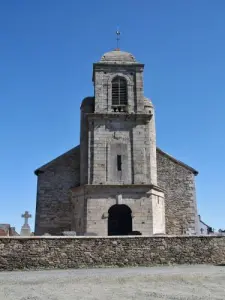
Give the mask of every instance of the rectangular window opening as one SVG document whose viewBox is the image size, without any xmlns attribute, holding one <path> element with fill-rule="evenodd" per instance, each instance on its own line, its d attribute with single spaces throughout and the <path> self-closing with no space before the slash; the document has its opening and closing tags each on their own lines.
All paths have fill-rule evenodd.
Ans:
<svg viewBox="0 0 225 300">
<path fill-rule="evenodd" d="M 122 164 L 121 155 L 117 155 L 117 170 L 120 171 L 122 170 Z"/>
</svg>

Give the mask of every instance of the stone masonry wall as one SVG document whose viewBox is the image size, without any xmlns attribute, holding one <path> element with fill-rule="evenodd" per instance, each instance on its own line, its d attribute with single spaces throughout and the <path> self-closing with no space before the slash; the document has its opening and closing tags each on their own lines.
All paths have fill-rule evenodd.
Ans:
<svg viewBox="0 0 225 300">
<path fill-rule="evenodd" d="M 177 235 L 190 232 L 195 234 L 197 231 L 197 213 L 195 193 L 195 180 L 193 172 L 190 170 L 172 160 L 164 154 L 159 150 L 157 150 L 157 164 L 158 186 L 165 190 L 165 204 L 166 226 L 166 234 L 175 234 Z"/>
<path fill-rule="evenodd" d="M 87 201 L 87 226 L 86 231 L 95 233 L 100 236 L 108 236 L 108 212 L 111 207 L 116 204 L 122 205 L 120 204 L 127 205 L 131 209 L 132 213 L 132 231 L 140 231 L 144 235 L 152 235 L 152 204 L 150 200 L 146 195 L 150 188 L 149 186 L 136 186 L 132 185 L 122 186 L 99 186 L 99 187 L 90 185 L 87 189 L 86 193 Z M 122 196 L 118 199 L 118 195 Z"/>
<path fill-rule="evenodd" d="M 225 263 L 225 237 L 215 237 L 211 236 L 205 237 L 175 236 L 159 237 L 149 237 L 139 236 L 137 237 L 106 237 L 108 238 L 96 237 L 38 237 L 20 238 L 22 237 L 10 238 L 0 238 L 0 270 L 34 269 L 63 268 L 109 267 L 116 266 L 150 266 L 160 264 L 221 264 Z"/>
<path fill-rule="evenodd" d="M 128 109 L 129 113 L 134 112 L 143 112 L 144 106 L 142 101 L 143 97 L 143 80 L 142 76 L 143 69 L 143 65 L 129 65 L 124 66 L 120 65 L 110 65 L 100 63 L 102 64 L 95 64 L 94 69 L 94 76 L 95 98 L 95 112 L 99 113 L 100 112 L 104 113 L 108 112 L 112 112 L 112 89 L 111 82 L 115 76 L 120 76 L 126 79 L 127 83 L 128 101 Z"/>
<path fill-rule="evenodd" d="M 49 166 L 43 167 L 38 176 L 37 196 L 36 209 L 35 232 L 36 235 L 41 235 L 47 232 L 51 234 L 59 235 L 62 231 L 71 229 L 71 222 L 72 212 L 70 199 L 71 193 L 70 189 L 75 186 L 79 185 L 80 178 L 79 159 L 79 147 L 77 147 L 57 158 L 54 162 L 49 164 Z"/>
<path fill-rule="evenodd" d="M 89 172 L 90 184 L 151 184 L 149 171 L 152 165 L 151 148 L 155 143 L 150 136 L 154 136 L 152 132 L 150 133 L 148 121 L 152 123 L 150 114 L 143 114 L 140 118 L 135 115 L 131 116 L 113 114 L 105 118 L 104 115 L 98 115 L 94 114 L 89 116 L 89 138 L 90 142 L 89 155 Z M 121 155 L 122 166 L 122 170 L 118 171 L 117 168 L 117 156 Z"/>
<path fill-rule="evenodd" d="M 86 216 L 87 214 L 86 209 L 85 188 L 85 186 L 79 186 L 81 187 L 73 188 L 71 191 L 72 211 L 72 213 L 71 230 L 76 232 L 77 235 L 83 235 L 86 231 Z"/>
<path fill-rule="evenodd" d="M 71 229 L 71 225 L 75 229 L 71 215 L 72 210 L 70 206 L 69 198 L 71 191 L 71 187 L 79 185 L 79 148 L 77 147 L 72 149 L 46 166 L 44 173 L 38 174 L 38 184 L 35 234 L 40 235 L 47 232 L 51 234 L 58 234 L 63 230 L 67 230 Z M 168 157 L 157 148 L 157 167 L 158 185 L 165 190 L 166 224 L 167 234 L 180 234 L 184 231 L 188 231 L 188 229 L 195 229 L 195 215 L 197 217 L 195 194 L 194 174 L 189 170 L 175 162 Z M 81 220 L 81 228 L 83 221 L 85 220 Z M 76 221 L 80 218 L 77 216 Z"/>
</svg>

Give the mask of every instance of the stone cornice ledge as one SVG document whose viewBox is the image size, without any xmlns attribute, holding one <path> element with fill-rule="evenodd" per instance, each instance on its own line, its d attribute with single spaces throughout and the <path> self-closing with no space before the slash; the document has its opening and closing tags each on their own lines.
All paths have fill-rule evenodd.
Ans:
<svg viewBox="0 0 225 300">
<path fill-rule="evenodd" d="M 165 192 L 165 190 L 157 186 L 150 184 L 87 184 L 83 186 L 89 188 L 99 188 L 101 189 L 105 187 L 110 188 L 123 188 L 127 189 L 132 188 L 147 188 L 156 190 L 160 192 Z"/>
<path fill-rule="evenodd" d="M 132 113 L 114 112 L 103 112 L 101 113 L 87 113 L 86 115 L 89 120 L 100 119 L 111 119 L 112 117 L 117 118 L 121 118 L 134 120 L 143 119 L 141 120 L 145 119 L 147 121 L 151 120 L 152 114 L 142 113 Z"/>
<path fill-rule="evenodd" d="M 83 188 L 88 189 L 95 189 L 112 188 L 128 189 L 137 188 L 141 188 L 139 189 L 148 188 L 150 191 L 151 189 L 156 190 L 156 191 L 165 193 L 165 189 L 162 188 L 151 184 L 84 184 L 84 185 L 73 187 L 71 189 L 72 192 L 82 190 Z"/>
<path fill-rule="evenodd" d="M 113 67 L 120 67 L 121 69 L 121 66 L 125 66 L 126 68 L 130 67 L 132 70 L 135 66 L 135 68 L 144 68 L 144 64 L 143 63 L 135 62 L 121 62 L 117 63 L 113 62 L 101 61 L 103 62 L 99 62 L 93 63 L 94 71 L 96 71 L 96 67 L 98 67 L 98 71 L 102 69 L 102 71 L 104 71 L 106 66 Z"/>
</svg>

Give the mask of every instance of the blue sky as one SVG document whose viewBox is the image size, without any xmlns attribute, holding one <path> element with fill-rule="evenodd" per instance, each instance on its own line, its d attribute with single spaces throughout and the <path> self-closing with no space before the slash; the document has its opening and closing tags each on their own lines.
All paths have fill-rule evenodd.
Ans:
<svg viewBox="0 0 225 300">
<path fill-rule="evenodd" d="M 151 98 L 155 106 L 156 112 L 157 140 L 158 147 L 200 171 L 196 179 L 198 210 L 205 222 L 215 228 L 225 228 L 225 195 L 224 191 L 225 177 L 225 142 L 224 133 L 225 91 L 224 87 L 225 79 L 225 1 L 191 0 L 152 0 L 76 1 L 41 0 L 37 1 L 24 0 L 16 1 L 0 1 L 0 162 L 1 166 L 0 179 L 0 223 L 9 223 L 19 231 L 23 222 L 20 214 L 28 209 L 33 215 L 30 225 L 34 224 L 36 194 L 36 177 L 33 172 L 38 167 L 68 150 L 79 143 L 79 118 L 80 102 L 85 96 L 93 95 L 92 74 L 92 63 L 98 61 L 103 53 L 116 48 L 115 30 L 119 25 L 121 32 L 121 49 L 133 53 L 138 60 L 145 63 L 144 86 L 146 96 Z"/>
</svg>

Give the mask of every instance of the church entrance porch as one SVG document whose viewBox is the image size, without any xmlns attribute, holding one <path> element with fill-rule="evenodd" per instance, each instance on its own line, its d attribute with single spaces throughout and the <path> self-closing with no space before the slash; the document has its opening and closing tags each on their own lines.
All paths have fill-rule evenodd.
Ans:
<svg viewBox="0 0 225 300">
<path fill-rule="evenodd" d="M 125 236 L 138 234 L 147 235 L 157 234 L 161 233 L 157 222 L 160 221 L 160 226 L 163 220 L 162 220 L 160 211 L 161 207 L 161 199 L 160 194 L 153 190 L 151 185 L 85 185 L 83 194 L 84 200 L 83 205 L 81 199 L 81 188 L 75 193 L 73 189 L 72 200 L 75 205 L 74 210 L 74 218 L 77 223 L 73 230 L 79 232 L 75 229 L 79 224 L 80 212 L 84 212 L 83 219 L 83 228 L 81 228 L 80 235 L 89 233 L 93 233 L 98 236 L 116 236 L 121 235 Z M 153 217 L 153 211 L 157 215 Z"/>
<path fill-rule="evenodd" d="M 122 205 L 115 204 L 117 205 L 112 205 L 108 211 L 108 234 L 109 236 L 118 235 L 129 235 L 132 231 L 132 212 L 130 208 L 126 205 L 122 204 Z"/>
</svg>

